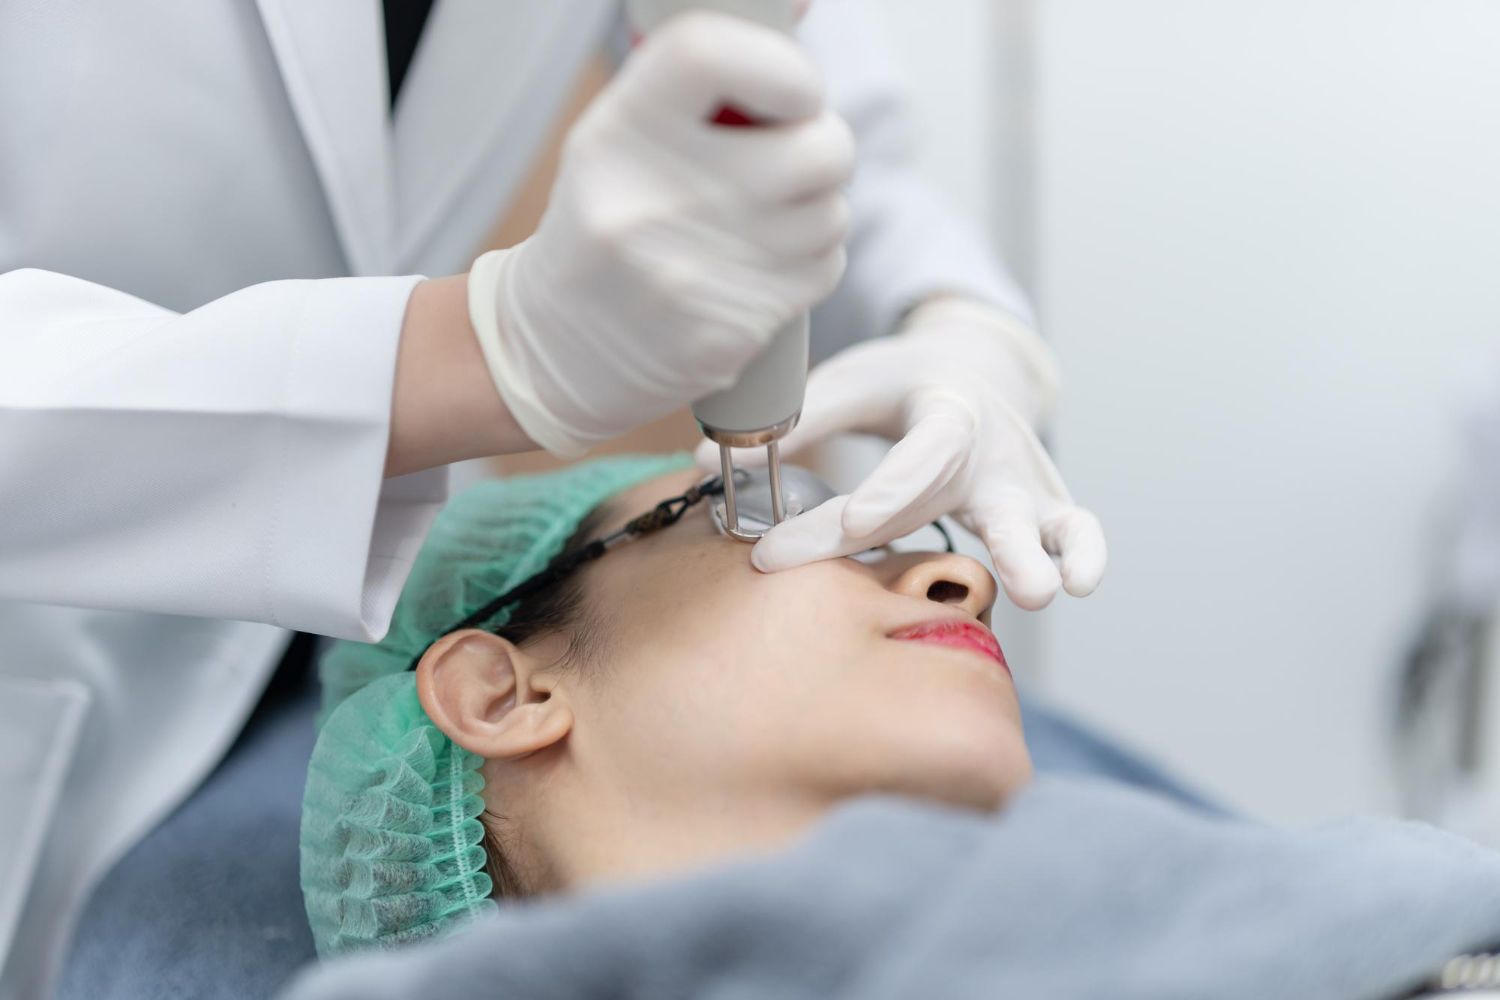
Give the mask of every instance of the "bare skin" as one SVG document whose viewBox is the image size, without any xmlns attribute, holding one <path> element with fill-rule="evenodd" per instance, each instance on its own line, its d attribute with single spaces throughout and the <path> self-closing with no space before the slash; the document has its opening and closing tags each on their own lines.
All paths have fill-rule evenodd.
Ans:
<svg viewBox="0 0 1500 1000">
<path fill-rule="evenodd" d="M 386 475 L 393 476 L 470 458 L 531 453 L 528 463 L 548 459 L 517 425 L 491 382 L 467 315 L 465 275 L 422 281 L 409 301 L 399 351 Z M 549 135 L 484 249 L 505 248 L 519 244 L 534 232 L 545 208 L 567 131 L 610 78 L 610 65 L 602 55 L 587 62 Z M 681 440 L 670 447 L 687 446 Z"/>
<path fill-rule="evenodd" d="M 456 743 L 485 758 L 485 795 L 510 860 L 532 892 L 547 892 L 666 873 L 784 845 L 844 798 L 871 792 L 909 795 L 965 808 L 994 809 L 1031 776 L 1016 695 L 1008 670 L 993 652 L 908 635 L 935 622 L 983 641 L 997 585 L 979 562 L 947 553 L 895 553 L 869 563 L 842 558 L 766 576 L 749 564 L 749 547 L 716 533 L 704 505 L 656 535 L 622 546 L 588 568 L 582 580 L 597 654 L 581 664 L 569 654 L 569 635 L 547 634 L 520 647 L 474 629 L 450 634 L 433 645 L 418 667 L 417 688 L 428 717 Z M 610 503 L 613 526 L 687 486 L 697 475 L 690 471 L 652 480 Z"/>
<path fill-rule="evenodd" d="M 536 446 L 515 421 L 493 383 L 468 316 L 466 274 L 426 280 L 417 285 L 409 301 L 399 344 L 386 475 L 397 476 L 467 459 L 535 450 Z"/>
</svg>

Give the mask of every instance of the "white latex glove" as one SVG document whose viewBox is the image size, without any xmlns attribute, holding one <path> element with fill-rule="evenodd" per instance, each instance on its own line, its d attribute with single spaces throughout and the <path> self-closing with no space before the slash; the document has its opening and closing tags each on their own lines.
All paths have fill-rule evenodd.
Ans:
<svg viewBox="0 0 1500 1000">
<path fill-rule="evenodd" d="M 843 273 L 848 210 L 841 188 L 853 173 L 854 145 L 848 126 L 825 107 L 823 87 L 811 61 L 789 37 L 741 18 L 699 10 L 672 18 L 646 38 L 569 134 L 547 210 L 534 235 L 518 246 L 479 257 L 469 276 L 469 312 L 497 388 L 520 425 L 539 446 L 568 458 L 729 385 L 786 322 L 830 293 Z M 770 125 L 727 129 L 709 121 L 726 104 Z"/>
<path fill-rule="evenodd" d="M 1060 586 L 1076 597 L 1092 593 L 1104 572 L 1107 554 L 1100 522 L 1089 512 L 1076 506 L 1032 427 L 1055 400 L 1057 381 L 1050 352 L 1034 333 L 995 309 L 952 298 L 915 309 L 898 335 L 858 344 L 810 372 L 801 422 L 781 443 L 788 458 L 812 444 L 844 431 L 872 432 L 898 442 L 858 489 L 773 528 L 751 553 L 754 566 L 768 572 L 852 554 L 891 542 L 946 514 L 980 537 L 989 549 L 1005 591 L 1016 605 L 1033 611 L 1049 604 Z M 703 468 L 717 470 L 717 446 L 704 444 L 697 456 Z M 736 455 L 748 465 L 765 459 L 754 450 Z"/>
</svg>

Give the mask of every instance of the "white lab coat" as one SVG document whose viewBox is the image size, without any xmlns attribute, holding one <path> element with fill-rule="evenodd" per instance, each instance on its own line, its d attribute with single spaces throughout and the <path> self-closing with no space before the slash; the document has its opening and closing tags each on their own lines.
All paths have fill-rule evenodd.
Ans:
<svg viewBox="0 0 1500 1000">
<path fill-rule="evenodd" d="M 156 5 L 85 0 L 10 0 L 0 13 L 0 1000 L 46 995 L 90 885 L 202 780 L 237 734 L 294 628 L 359 639 L 378 637 L 446 485 L 439 471 L 382 482 L 395 347 L 413 276 L 464 271 L 524 173 L 584 61 L 618 30 L 612 0 L 446 0 L 436 5 L 392 121 L 388 118 L 381 13 L 369 0 L 212 0 Z M 820 351 L 891 328 L 903 309 L 934 291 L 969 292 L 1027 316 L 1024 300 L 981 244 L 911 173 L 886 71 L 860 24 L 859 0 L 819 0 L 803 31 L 862 140 L 849 278 L 817 317 Z M 254 850 L 224 830 L 224 850 Z"/>
</svg>

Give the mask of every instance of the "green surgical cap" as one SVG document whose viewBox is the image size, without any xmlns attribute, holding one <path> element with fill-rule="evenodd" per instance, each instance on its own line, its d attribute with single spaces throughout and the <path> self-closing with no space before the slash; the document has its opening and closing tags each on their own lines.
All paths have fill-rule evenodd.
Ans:
<svg viewBox="0 0 1500 1000">
<path fill-rule="evenodd" d="M 320 665 L 325 701 L 304 795 L 300 844 L 302 888 L 318 953 L 324 956 L 430 938 L 495 907 L 485 866 L 481 759 L 455 745 L 430 722 L 420 705 L 410 664 L 452 626 L 546 566 L 562 549 L 588 514 L 606 499 L 651 478 L 689 466 L 686 454 L 603 458 L 552 473 L 483 482 L 455 497 L 440 513 L 413 566 L 385 638 L 375 645 L 340 641 Z M 504 608 L 486 627 L 503 626 L 510 612 Z"/>
</svg>

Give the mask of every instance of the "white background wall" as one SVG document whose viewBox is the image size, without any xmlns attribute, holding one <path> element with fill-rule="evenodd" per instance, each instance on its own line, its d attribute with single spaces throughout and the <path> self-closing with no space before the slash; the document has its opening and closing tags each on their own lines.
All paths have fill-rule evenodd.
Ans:
<svg viewBox="0 0 1500 1000">
<path fill-rule="evenodd" d="M 979 219 L 991 219 L 999 196 L 993 175 L 998 157 L 991 128 L 1002 100 L 1002 70 L 996 63 L 994 0 L 872 0 L 883 23 L 891 54 L 899 61 L 922 140 L 920 153 L 923 169 L 958 204 Z"/>
<path fill-rule="evenodd" d="M 1032 232 L 1021 242 L 1048 333 L 1063 359 L 1067 395 L 1056 447 L 1074 492 L 1103 517 L 1113 547 L 1110 576 L 1098 596 L 1045 613 L 1047 683 L 1058 699 L 1153 751 L 1234 804 L 1271 819 L 1303 820 L 1391 806 L 1385 736 L 1391 670 L 1422 608 L 1431 521 L 1441 489 L 1457 460 L 1457 400 L 1474 371 L 1499 367 L 1500 327 L 1500 5 L 1486 0 L 962 0 L 882 0 L 926 129 L 925 170 L 977 219 L 1015 221 L 1015 84 L 999 31 L 1022 9 L 1034 15 L 1033 92 L 1023 92 L 1035 126 Z"/>
</svg>

